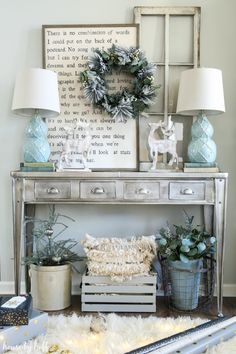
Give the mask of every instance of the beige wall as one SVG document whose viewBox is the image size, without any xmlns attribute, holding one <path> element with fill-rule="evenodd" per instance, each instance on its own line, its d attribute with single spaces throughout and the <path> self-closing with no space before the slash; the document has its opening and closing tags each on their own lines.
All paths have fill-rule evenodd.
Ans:
<svg viewBox="0 0 236 354">
<path fill-rule="evenodd" d="M 235 255 L 236 243 L 235 233 L 236 229 L 234 200 L 236 195 L 236 162 L 235 155 L 236 143 L 235 139 L 236 123 L 235 115 L 236 109 L 235 91 L 236 77 L 235 15 L 236 7 L 236 0 L 206 0 L 198 1 L 184 0 L 161 1 L 149 0 L 81 0 L 14 0 L 8 1 L 0 0 L 1 9 L 0 14 L 0 36 L 1 40 L 0 63 L 1 72 L 0 77 L 0 147 L 1 151 L 0 164 L 1 168 L 0 179 L 0 248 L 1 280 L 6 282 L 13 279 L 12 223 L 11 210 L 11 181 L 9 175 L 10 170 L 17 169 L 21 160 L 21 148 L 27 119 L 12 115 L 10 107 L 14 82 L 17 71 L 25 67 L 40 67 L 42 54 L 41 28 L 42 24 L 132 23 L 133 17 L 133 7 L 142 5 L 167 6 L 202 6 L 201 27 L 201 62 L 202 66 L 219 68 L 223 69 L 227 113 L 212 119 L 215 130 L 215 138 L 218 148 L 218 162 L 222 169 L 230 173 L 225 269 L 225 283 L 234 284 L 236 290 L 236 259 Z M 86 231 L 96 234 L 113 235 L 149 234 L 157 231 L 157 227 L 164 225 L 166 219 L 174 222 L 181 218 L 181 209 L 176 207 L 172 209 L 165 207 L 147 207 L 148 213 L 142 218 L 146 209 L 137 206 L 109 208 L 101 207 L 97 210 L 91 206 L 86 211 L 79 207 L 65 207 L 65 213 L 74 216 L 77 221 L 73 226 L 71 236 L 82 237 Z M 93 223 L 86 224 L 85 220 L 88 213 Z M 199 218 L 200 214 L 198 208 L 191 209 Z"/>
</svg>

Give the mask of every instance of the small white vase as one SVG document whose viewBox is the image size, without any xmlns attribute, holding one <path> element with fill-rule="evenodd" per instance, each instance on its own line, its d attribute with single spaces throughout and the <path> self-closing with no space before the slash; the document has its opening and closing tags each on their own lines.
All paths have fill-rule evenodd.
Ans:
<svg viewBox="0 0 236 354">
<path fill-rule="evenodd" d="M 29 272 L 31 280 L 31 294 L 33 298 L 33 304 L 34 308 L 41 310 L 47 311 L 51 311 L 60 310 L 70 306 L 71 304 L 71 266 L 70 264 L 55 266 L 38 266 L 31 263 Z"/>
</svg>

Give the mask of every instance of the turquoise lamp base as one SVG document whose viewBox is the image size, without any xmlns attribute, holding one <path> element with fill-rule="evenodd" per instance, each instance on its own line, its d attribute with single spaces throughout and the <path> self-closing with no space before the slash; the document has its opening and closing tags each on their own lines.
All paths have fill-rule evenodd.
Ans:
<svg viewBox="0 0 236 354">
<path fill-rule="evenodd" d="M 26 139 L 23 148 L 24 162 L 47 162 L 50 156 L 50 147 L 47 138 L 47 133 L 48 129 L 46 124 L 40 116 L 37 114 L 32 117 L 28 126 L 26 130 Z"/>
<path fill-rule="evenodd" d="M 216 155 L 217 151 L 215 142 L 211 139 L 214 131 L 212 126 L 208 120 L 205 114 L 199 114 L 196 121 L 193 123 L 191 131 L 192 139 L 188 147 L 188 158 L 189 162 L 198 163 L 205 163 L 207 164 L 214 163 L 216 159 Z"/>
</svg>

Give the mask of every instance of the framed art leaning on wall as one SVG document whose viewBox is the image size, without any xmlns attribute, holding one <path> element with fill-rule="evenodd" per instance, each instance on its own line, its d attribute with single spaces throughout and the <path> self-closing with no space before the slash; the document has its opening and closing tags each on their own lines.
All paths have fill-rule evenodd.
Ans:
<svg viewBox="0 0 236 354">
<path fill-rule="evenodd" d="M 92 170 L 138 170 L 138 119 L 131 119 L 121 122 L 116 121 L 102 110 L 96 107 L 85 98 L 83 87 L 80 78 L 80 73 L 86 69 L 89 59 L 96 49 L 105 50 L 112 47 L 113 44 L 127 48 L 138 46 L 138 25 L 116 25 L 43 25 L 43 64 L 44 68 L 54 71 L 58 74 L 59 89 L 61 108 L 61 114 L 57 119 L 48 119 L 48 138 L 51 148 L 51 158 L 54 162 L 59 160 L 64 140 L 66 139 L 66 129 L 75 128 L 76 133 L 75 139 L 83 139 L 83 134 L 75 127 L 79 123 L 88 123 L 90 126 L 91 138 L 91 146 L 88 158 L 88 167 Z M 124 83 L 127 83 L 127 74 L 123 72 L 117 72 L 111 75 L 107 75 L 108 88 L 111 93 L 121 90 Z M 71 157 L 71 167 L 77 169 L 81 169 L 81 159 L 75 150 Z M 128 85 L 132 82 L 130 76 Z"/>
<path fill-rule="evenodd" d="M 176 113 L 176 109 L 179 80 L 182 71 L 198 67 L 200 63 L 200 21 L 201 11 L 200 7 L 184 6 L 139 6 L 134 8 L 134 22 L 139 24 L 140 34 L 140 46 L 145 52 L 149 60 L 157 65 L 158 69 L 155 78 L 155 83 L 159 84 L 160 88 L 156 102 L 149 110 L 149 115 L 148 119 L 140 117 L 139 122 L 139 150 L 140 170 L 145 171 L 150 169 L 150 157 L 146 142 L 148 138 L 149 130 L 147 123 L 157 123 L 163 120 L 168 126 L 168 121 L 170 114 L 174 125 L 177 144 L 177 151 L 180 163 L 180 167 L 187 158 L 187 148 L 191 134 L 192 117 L 187 119 Z M 169 157 L 164 154 L 160 158 L 159 163 L 166 162 Z"/>
</svg>

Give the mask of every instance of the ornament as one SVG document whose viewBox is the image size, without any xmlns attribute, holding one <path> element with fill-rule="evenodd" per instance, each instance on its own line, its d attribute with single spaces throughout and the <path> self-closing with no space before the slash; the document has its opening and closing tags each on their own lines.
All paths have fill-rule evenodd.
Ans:
<svg viewBox="0 0 236 354">
<path fill-rule="evenodd" d="M 53 229 L 50 227 L 49 227 L 45 230 L 45 234 L 48 238 L 52 238 L 51 237 L 53 233 Z"/>
<path fill-rule="evenodd" d="M 52 259 L 54 262 L 59 263 L 61 261 L 61 257 L 59 256 L 53 256 Z"/>
<path fill-rule="evenodd" d="M 99 314 L 99 315 L 93 317 L 91 321 L 90 327 L 90 331 L 93 332 L 98 333 L 103 332 L 107 330 L 107 326 L 106 317 L 103 315 Z"/>
<path fill-rule="evenodd" d="M 119 121 L 125 121 L 130 118 L 138 118 L 140 113 L 147 109 L 150 105 L 154 103 L 153 99 L 155 99 L 157 86 L 153 86 L 154 78 L 155 66 L 148 62 L 143 52 L 139 49 L 132 47 L 128 49 L 122 48 L 114 45 L 106 51 L 97 49 L 89 60 L 88 65 L 89 69 L 81 72 L 80 78 L 84 86 L 84 92 L 87 99 L 97 107 L 100 108 Z M 125 88 L 121 91 L 114 94 L 108 94 L 108 86 L 104 77 L 108 74 L 112 74 L 113 70 L 119 71 L 123 71 L 134 76 L 134 78 L 131 83 L 131 89 Z"/>
</svg>

